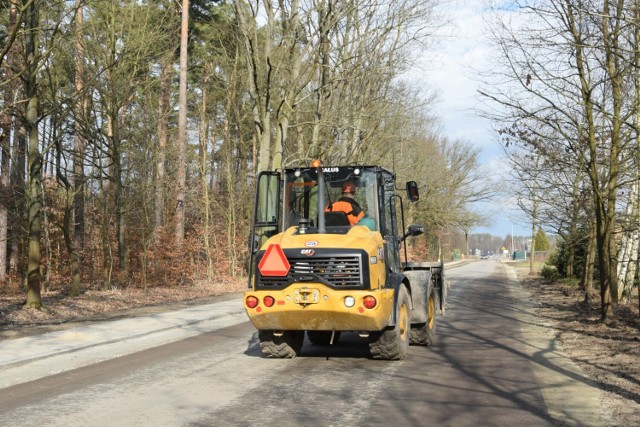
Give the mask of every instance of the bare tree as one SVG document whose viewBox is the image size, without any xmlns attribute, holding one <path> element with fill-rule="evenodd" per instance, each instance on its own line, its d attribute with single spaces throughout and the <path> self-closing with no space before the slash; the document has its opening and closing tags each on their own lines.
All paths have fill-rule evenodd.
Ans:
<svg viewBox="0 0 640 427">
<path fill-rule="evenodd" d="M 311 157 L 322 157 L 326 163 L 361 161 L 376 150 L 378 143 L 384 144 L 386 136 L 384 124 L 394 103 L 391 93 L 396 84 L 394 80 L 411 62 L 438 26 L 434 13 L 435 1 L 428 2 L 411 0 L 378 2 L 366 0 L 308 2 L 295 0 L 279 2 L 235 2 L 235 10 L 246 59 L 256 136 L 259 142 L 257 171 L 279 166 L 282 162 L 307 161 Z M 291 128 L 296 130 L 296 139 L 289 138 Z M 260 26 L 262 16 L 266 22 Z"/>
<path fill-rule="evenodd" d="M 543 156 L 555 151 L 549 148 L 558 143 L 573 160 L 573 168 L 581 167 L 588 180 L 596 219 L 596 235 L 600 280 L 602 320 L 615 315 L 617 281 L 616 277 L 617 253 L 615 232 L 616 228 L 616 192 L 626 185 L 629 145 L 629 100 L 625 98 L 624 83 L 630 68 L 629 55 L 623 44 L 626 28 L 624 24 L 625 9 L 623 1 L 584 2 L 567 0 L 562 2 L 542 3 L 516 2 L 518 12 L 528 16 L 519 28 L 510 27 L 506 24 L 494 26 L 493 38 L 500 50 L 504 84 L 494 84 L 481 93 L 484 97 L 502 105 L 504 113 L 493 116 L 504 123 L 525 120 L 544 130 L 535 144 L 529 144 L 529 150 Z M 530 79 L 535 79 L 537 85 L 529 86 Z"/>
</svg>

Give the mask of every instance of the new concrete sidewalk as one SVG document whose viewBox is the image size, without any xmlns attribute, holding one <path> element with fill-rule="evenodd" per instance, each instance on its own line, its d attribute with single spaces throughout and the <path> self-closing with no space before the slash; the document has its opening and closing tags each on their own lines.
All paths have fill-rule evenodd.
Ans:
<svg viewBox="0 0 640 427">
<path fill-rule="evenodd" d="M 122 345 L 114 354 L 121 355 L 217 329 L 237 324 L 248 320 L 242 305 L 242 301 L 240 297 L 233 299 L 159 314 L 109 321 L 98 322 L 90 325 L 21 338 L 0 341 L 0 378 L 14 368 L 51 358 L 56 356 L 93 349 L 95 353 L 103 355 L 114 352 L 106 348 L 112 344 L 129 342 L 131 350 L 122 351 Z M 8 382 L 4 382 L 0 379 L 0 387 L 7 386 Z"/>
</svg>

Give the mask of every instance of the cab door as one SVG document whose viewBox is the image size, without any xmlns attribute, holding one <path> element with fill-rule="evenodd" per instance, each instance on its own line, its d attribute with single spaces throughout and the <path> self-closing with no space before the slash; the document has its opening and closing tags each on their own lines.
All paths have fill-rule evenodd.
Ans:
<svg viewBox="0 0 640 427">
<path fill-rule="evenodd" d="M 396 274 L 401 271 L 399 253 L 399 241 L 396 208 L 395 182 L 392 175 L 384 172 L 380 174 L 381 185 L 379 187 L 380 195 L 381 231 L 385 247 L 385 259 L 387 270 L 389 274 Z"/>
<path fill-rule="evenodd" d="M 250 256 L 249 265 L 249 286 L 251 286 L 254 270 L 256 267 L 254 257 L 257 252 L 268 239 L 279 232 L 281 213 L 280 195 L 281 181 L 278 172 L 272 171 L 260 172 L 258 178 L 251 231 L 249 242 L 249 252 Z"/>
</svg>

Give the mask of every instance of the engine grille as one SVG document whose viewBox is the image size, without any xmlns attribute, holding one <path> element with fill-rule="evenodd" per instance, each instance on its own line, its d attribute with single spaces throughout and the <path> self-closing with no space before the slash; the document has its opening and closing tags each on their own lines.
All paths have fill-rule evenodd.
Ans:
<svg viewBox="0 0 640 427">
<path fill-rule="evenodd" d="M 369 260 L 364 252 L 360 253 L 336 254 L 336 250 L 325 254 L 318 250 L 313 256 L 299 256 L 300 250 L 284 250 L 291 267 L 286 277 L 274 277 L 262 276 L 256 268 L 258 275 L 257 289 L 282 289 L 294 283 L 319 282 L 336 289 L 368 289 L 368 263 L 363 263 L 363 259 Z M 257 260 L 258 264 L 261 256 Z"/>
</svg>

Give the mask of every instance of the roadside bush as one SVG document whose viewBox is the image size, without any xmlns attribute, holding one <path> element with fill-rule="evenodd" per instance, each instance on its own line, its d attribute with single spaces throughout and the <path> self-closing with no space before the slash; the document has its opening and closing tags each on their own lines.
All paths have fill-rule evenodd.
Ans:
<svg viewBox="0 0 640 427">
<path fill-rule="evenodd" d="M 561 277 L 556 267 L 552 265 L 544 264 L 541 269 L 540 272 L 541 277 L 549 281 L 554 282 L 558 281 Z"/>
<path fill-rule="evenodd" d="M 563 239 L 560 239 L 557 243 L 555 252 L 547 260 L 546 264 L 555 266 L 560 277 L 563 278 L 567 277 L 567 273 L 569 260 L 569 256 L 570 242 Z M 580 277 L 584 270 L 587 256 L 587 239 L 586 232 L 582 232 L 576 237 L 575 244 L 575 249 L 573 263 L 573 277 Z M 594 274 L 597 278 L 597 262 L 596 264 Z"/>
</svg>

